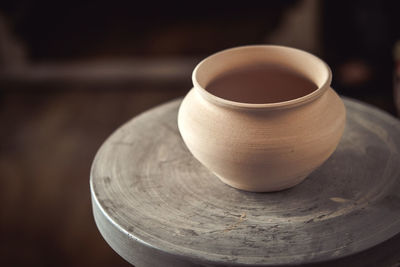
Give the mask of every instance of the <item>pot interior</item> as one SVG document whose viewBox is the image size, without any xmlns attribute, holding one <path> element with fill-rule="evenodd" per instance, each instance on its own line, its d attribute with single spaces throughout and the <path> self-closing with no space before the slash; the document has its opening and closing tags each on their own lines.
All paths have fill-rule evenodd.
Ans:
<svg viewBox="0 0 400 267">
<path fill-rule="evenodd" d="M 314 82 L 305 76 L 287 67 L 276 64 L 270 64 L 261 62 L 246 66 L 242 66 L 228 71 L 217 76 L 208 83 L 205 88 L 208 92 L 218 97 L 228 100 L 237 102 L 257 104 L 283 102 L 302 97 L 315 91 L 318 87 Z"/>
</svg>

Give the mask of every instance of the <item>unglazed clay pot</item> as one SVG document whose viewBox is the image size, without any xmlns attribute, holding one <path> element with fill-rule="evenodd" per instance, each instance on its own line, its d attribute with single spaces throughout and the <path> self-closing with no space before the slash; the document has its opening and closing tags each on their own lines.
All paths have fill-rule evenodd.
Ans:
<svg viewBox="0 0 400 267">
<path fill-rule="evenodd" d="M 229 49 L 210 56 L 199 63 L 193 72 L 192 78 L 194 86 L 183 100 L 178 113 L 178 127 L 184 141 L 191 153 L 223 182 L 233 187 L 248 191 L 260 192 L 275 191 L 289 188 L 301 182 L 333 153 L 343 133 L 345 122 L 345 108 L 342 101 L 330 86 L 332 76 L 329 67 L 320 59 L 306 52 L 288 47 L 261 45 L 259 46 L 247 46 Z M 251 65 L 256 63 L 266 63 L 287 68 L 308 79 L 315 84 L 316 89 L 307 94 L 295 98 L 280 102 L 266 103 L 248 103 L 221 98 L 205 89 L 215 79 L 228 72 Z M 242 96 L 247 94 L 246 88 L 242 88 Z"/>
</svg>

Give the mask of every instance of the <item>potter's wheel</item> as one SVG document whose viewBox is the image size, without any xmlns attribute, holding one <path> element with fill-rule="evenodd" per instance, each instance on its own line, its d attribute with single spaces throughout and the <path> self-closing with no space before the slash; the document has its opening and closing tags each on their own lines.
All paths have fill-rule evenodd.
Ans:
<svg viewBox="0 0 400 267">
<path fill-rule="evenodd" d="M 98 228 L 108 243 L 125 259 L 136 266 L 211 266 L 218 265 L 251 266 L 305 264 L 311 263 L 342 264 L 354 266 L 394 264 L 399 260 L 400 248 L 400 122 L 386 113 L 352 100 L 344 99 L 347 110 L 347 123 L 344 135 L 337 149 L 330 159 L 301 184 L 291 189 L 275 193 L 250 193 L 234 189 L 224 184 L 192 157 L 181 140 L 176 123 L 177 112 L 180 100 L 173 101 L 153 109 L 133 119 L 120 128 L 103 144 L 94 161 L 91 174 L 91 186 L 94 214 Z"/>
</svg>

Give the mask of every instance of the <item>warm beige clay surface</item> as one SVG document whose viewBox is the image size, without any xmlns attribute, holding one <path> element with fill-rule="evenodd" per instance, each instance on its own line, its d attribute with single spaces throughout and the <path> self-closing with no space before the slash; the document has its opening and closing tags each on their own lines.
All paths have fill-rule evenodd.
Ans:
<svg viewBox="0 0 400 267">
<path fill-rule="evenodd" d="M 331 72 L 325 63 L 311 54 L 295 49 L 277 46 L 246 46 L 223 51 L 207 58 L 200 63 L 193 72 L 194 87 L 187 95 L 181 105 L 178 116 L 178 126 L 184 141 L 193 155 L 224 182 L 236 188 L 251 191 L 263 192 L 280 190 L 291 187 L 301 182 L 333 153 L 343 133 L 345 122 L 345 109 L 341 100 L 330 86 Z"/>
</svg>

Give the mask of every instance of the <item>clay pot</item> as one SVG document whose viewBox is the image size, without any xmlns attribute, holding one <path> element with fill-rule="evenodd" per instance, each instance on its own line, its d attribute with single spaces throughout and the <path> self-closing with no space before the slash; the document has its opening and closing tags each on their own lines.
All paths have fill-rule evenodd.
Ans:
<svg viewBox="0 0 400 267">
<path fill-rule="evenodd" d="M 275 191 L 289 188 L 301 182 L 333 153 L 343 133 L 345 122 L 345 108 L 342 101 L 330 86 L 331 80 L 331 72 L 328 66 L 320 59 L 306 52 L 288 47 L 262 45 L 258 46 L 247 46 L 229 49 L 210 56 L 199 63 L 193 72 L 192 78 L 194 86 L 183 100 L 178 113 L 178 127 L 184 141 L 193 156 L 225 183 L 233 187 L 248 191 L 260 192 Z M 234 69 L 255 63 L 254 62 L 275 64 L 287 67 L 315 83 L 318 88 L 310 93 L 294 99 L 277 103 L 255 104 L 231 101 L 214 95 L 205 89 L 210 82 L 218 76 Z"/>
</svg>

